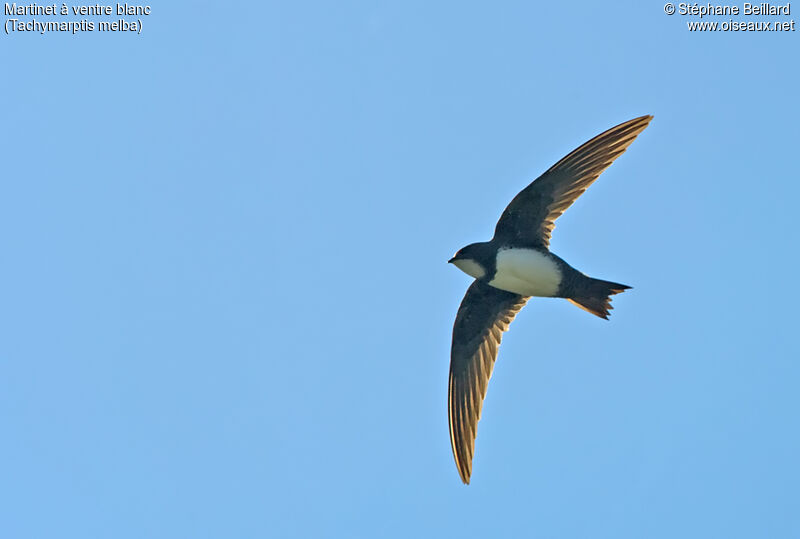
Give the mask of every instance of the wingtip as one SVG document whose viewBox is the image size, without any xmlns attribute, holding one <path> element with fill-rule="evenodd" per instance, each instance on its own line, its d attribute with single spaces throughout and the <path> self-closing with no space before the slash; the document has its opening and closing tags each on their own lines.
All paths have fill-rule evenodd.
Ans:
<svg viewBox="0 0 800 539">
<path fill-rule="evenodd" d="M 463 484 L 468 485 L 470 481 L 471 470 L 466 467 L 461 461 L 456 458 L 456 465 L 457 471 L 461 480 Z"/>
<path fill-rule="evenodd" d="M 650 114 L 646 114 L 632 119 L 619 125 L 621 126 L 626 125 L 630 126 L 637 125 L 643 125 L 645 128 L 651 122 L 654 116 Z"/>
<path fill-rule="evenodd" d="M 454 446 L 454 455 L 455 457 L 457 470 L 460 478 L 464 485 L 470 485 L 471 473 L 471 457 L 467 456 L 468 461 L 461 460 L 456 453 L 456 449 Z"/>
</svg>

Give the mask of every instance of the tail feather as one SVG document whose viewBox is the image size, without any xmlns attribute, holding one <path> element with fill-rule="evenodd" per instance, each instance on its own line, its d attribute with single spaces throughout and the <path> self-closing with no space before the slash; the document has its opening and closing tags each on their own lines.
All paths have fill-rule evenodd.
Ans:
<svg viewBox="0 0 800 539">
<path fill-rule="evenodd" d="M 632 287 L 622 284 L 590 278 L 588 278 L 588 281 L 579 295 L 567 298 L 573 304 L 595 315 L 604 319 L 608 319 L 610 310 L 614 308 L 611 305 L 611 296 L 622 292 Z"/>
</svg>

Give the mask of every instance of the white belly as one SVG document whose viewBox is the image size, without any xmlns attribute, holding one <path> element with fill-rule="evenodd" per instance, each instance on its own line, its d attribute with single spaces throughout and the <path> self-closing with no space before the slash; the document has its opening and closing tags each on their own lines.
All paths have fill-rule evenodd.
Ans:
<svg viewBox="0 0 800 539">
<path fill-rule="evenodd" d="M 557 293 L 562 277 L 560 269 L 555 261 L 534 249 L 510 248 L 498 251 L 496 274 L 489 284 L 500 289 L 527 296 L 535 296 L 552 297 Z"/>
</svg>

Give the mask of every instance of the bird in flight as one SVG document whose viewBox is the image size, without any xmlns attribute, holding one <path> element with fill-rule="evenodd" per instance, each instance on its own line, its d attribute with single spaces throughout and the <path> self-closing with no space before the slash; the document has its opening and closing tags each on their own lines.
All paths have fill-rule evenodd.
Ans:
<svg viewBox="0 0 800 539">
<path fill-rule="evenodd" d="M 575 269 L 549 250 L 549 243 L 555 220 L 619 157 L 651 121 L 652 116 L 646 115 L 623 123 L 591 139 L 564 157 L 519 193 L 501 215 L 491 241 L 470 244 L 459 251 L 448 261 L 475 279 L 468 289 L 457 312 L 453 331 L 448 393 L 448 416 L 452 451 L 462 481 L 467 485 L 470 481 L 475 440 L 483 402 L 503 333 L 531 296 L 564 298 L 579 307 L 606 320 L 609 315 L 611 296 L 631 287 L 622 284 L 592 278 Z"/>
</svg>

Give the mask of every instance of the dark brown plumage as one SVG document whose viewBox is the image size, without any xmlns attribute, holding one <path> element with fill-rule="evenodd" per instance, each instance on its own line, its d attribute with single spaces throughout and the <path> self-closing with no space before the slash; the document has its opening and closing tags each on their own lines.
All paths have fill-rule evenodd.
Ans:
<svg viewBox="0 0 800 539">
<path fill-rule="evenodd" d="M 483 402 L 503 334 L 529 297 L 495 288 L 477 278 L 468 289 L 458 310 L 453 331 L 448 393 L 448 415 L 452 450 L 459 473 L 464 483 L 470 482 L 475 440 Z M 559 161 L 519 193 L 507 207 L 497 223 L 494 236 L 489 244 L 477 244 L 476 248 L 494 252 L 501 246 L 528 247 L 549 253 L 549 243 L 555 221 L 633 141 L 647 126 L 653 117 L 648 115 L 625 122 L 591 139 Z M 610 296 L 629 288 L 625 285 L 586 277 L 571 269 L 582 284 L 574 289 L 575 295 L 562 295 L 578 306 L 602 318 L 607 318 L 610 307 Z"/>
<path fill-rule="evenodd" d="M 651 121 L 652 116 L 647 115 L 623 123 L 593 138 L 576 149 L 559 161 L 519 193 L 505 209 L 496 226 L 494 240 L 521 245 L 548 247 L 555 221 L 599 176 L 616 158 L 620 156 Z"/>
<path fill-rule="evenodd" d="M 469 483 L 477 424 L 480 418 L 482 405 L 503 333 L 507 330 L 511 322 L 529 298 L 495 288 L 476 279 L 468 289 L 456 316 L 453 334 L 448 393 L 448 407 L 451 443 L 457 467 L 464 483 Z M 474 332 L 475 327 L 485 328 L 480 333 Z"/>
</svg>

